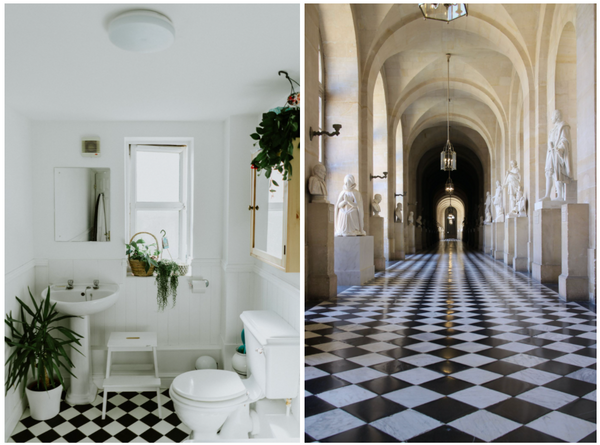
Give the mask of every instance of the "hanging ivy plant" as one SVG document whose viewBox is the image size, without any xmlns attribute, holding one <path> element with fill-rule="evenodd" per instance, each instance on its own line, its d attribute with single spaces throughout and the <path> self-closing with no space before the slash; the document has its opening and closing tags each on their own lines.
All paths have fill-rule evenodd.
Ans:
<svg viewBox="0 0 600 445">
<path fill-rule="evenodd" d="M 175 262 L 167 260 L 160 260 L 156 268 L 157 300 L 159 310 L 162 311 L 167 307 L 170 294 L 173 300 L 172 307 L 175 307 L 177 293 L 179 273 L 179 267 Z"/>
</svg>

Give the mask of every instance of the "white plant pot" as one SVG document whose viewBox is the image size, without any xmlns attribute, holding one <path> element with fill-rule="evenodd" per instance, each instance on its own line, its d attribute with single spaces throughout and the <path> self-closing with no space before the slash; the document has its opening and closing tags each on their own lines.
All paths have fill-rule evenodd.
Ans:
<svg viewBox="0 0 600 445">
<path fill-rule="evenodd" d="M 236 351 L 236 352 L 232 358 L 232 366 L 234 370 L 235 371 L 239 374 L 243 375 L 247 375 L 247 362 L 246 355 Z"/>
<path fill-rule="evenodd" d="M 26 389 L 26 393 L 29 404 L 31 417 L 36 420 L 42 421 L 51 419 L 58 415 L 60 411 L 60 406 L 62 390 L 62 384 L 57 387 L 48 391 L 33 391 L 27 388 Z"/>
</svg>

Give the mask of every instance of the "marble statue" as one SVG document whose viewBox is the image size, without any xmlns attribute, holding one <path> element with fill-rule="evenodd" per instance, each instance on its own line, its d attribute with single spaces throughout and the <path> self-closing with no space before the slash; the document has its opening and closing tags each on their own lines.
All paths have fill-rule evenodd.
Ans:
<svg viewBox="0 0 600 445">
<path fill-rule="evenodd" d="M 353 175 L 346 175 L 344 181 L 344 186 L 343 190 L 340 194 L 335 205 L 335 236 L 362 236 L 366 235 L 364 228 L 364 214 L 362 198 L 358 190 L 356 190 L 356 183 Z"/>
<path fill-rule="evenodd" d="M 484 218 L 483 216 L 479 216 L 479 222 L 478 227 L 480 227 L 484 225 Z"/>
<path fill-rule="evenodd" d="M 437 222 L 437 228 L 440 233 L 443 232 L 443 228 L 439 222 Z"/>
<path fill-rule="evenodd" d="M 395 212 L 396 222 L 398 222 L 402 223 L 403 221 L 402 207 L 402 203 L 397 203 L 397 205 L 395 209 Z"/>
<path fill-rule="evenodd" d="M 496 193 L 493 198 L 493 203 L 495 207 L 496 215 L 494 222 L 504 222 L 504 217 L 503 196 L 502 187 L 498 179 L 496 182 Z"/>
<path fill-rule="evenodd" d="M 319 162 L 313 168 L 313 175 L 309 177 L 308 188 L 309 192 L 312 196 L 311 202 L 327 202 L 327 188 L 325 179 L 326 175 L 326 169 L 324 165 Z"/>
<path fill-rule="evenodd" d="M 510 168 L 507 170 L 503 187 L 507 189 L 510 204 L 509 205 L 509 214 L 517 214 L 516 205 L 516 199 L 517 191 L 521 186 L 520 182 L 521 180 L 521 176 L 516 161 L 512 160 L 510 162 Z"/>
<path fill-rule="evenodd" d="M 380 211 L 381 213 L 381 208 L 380 203 L 382 199 L 381 195 L 379 194 L 375 194 L 372 200 L 371 204 L 373 212 L 373 216 L 379 216 Z"/>
<path fill-rule="evenodd" d="M 553 184 L 555 187 L 557 200 L 566 200 L 566 185 L 572 181 L 569 157 L 571 145 L 570 128 L 562 119 L 562 115 L 559 110 L 555 110 L 552 116 L 552 122 L 554 125 L 550 133 L 549 137 L 545 167 L 546 185 L 546 193 L 542 200 L 551 200 L 550 195 Z"/>
<path fill-rule="evenodd" d="M 416 224 L 417 226 L 421 227 L 423 226 L 422 217 L 420 214 L 417 219 Z"/>
<path fill-rule="evenodd" d="M 526 200 L 524 196 L 521 188 L 519 187 L 517 191 L 516 201 L 515 212 L 518 216 L 525 216 L 527 215 L 526 210 Z"/>
<path fill-rule="evenodd" d="M 488 190 L 485 203 L 485 218 L 484 222 L 490 224 L 492 221 L 492 214 L 491 210 L 492 200 L 490 192 Z"/>
<path fill-rule="evenodd" d="M 409 212 L 408 221 L 408 225 L 414 225 L 414 212 L 412 211 Z"/>
</svg>

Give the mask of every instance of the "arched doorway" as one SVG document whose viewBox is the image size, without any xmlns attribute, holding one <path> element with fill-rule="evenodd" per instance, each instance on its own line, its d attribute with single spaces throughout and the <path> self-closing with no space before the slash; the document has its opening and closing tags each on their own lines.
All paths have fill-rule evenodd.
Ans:
<svg viewBox="0 0 600 445">
<path fill-rule="evenodd" d="M 457 223 L 458 224 L 457 212 L 456 208 L 452 207 L 447 207 L 444 213 L 444 222 L 445 220 L 444 229 L 444 239 L 458 239 Z"/>
</svg>

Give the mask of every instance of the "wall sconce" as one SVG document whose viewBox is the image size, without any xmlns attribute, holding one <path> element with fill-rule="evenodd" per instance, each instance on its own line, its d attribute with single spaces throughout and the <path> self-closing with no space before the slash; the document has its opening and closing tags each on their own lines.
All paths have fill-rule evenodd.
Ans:
<svg viewBox="0 0 600 445">
<path fill-rule="evenodd" d="M 383 176 L 375 176 L 371 174 L 370 175 L 370 180 L 373 180 L 375 178 L 386 179 L 387 177 L 388 172 L 383 172 Z"/>
<path fill-rule="evenodd" d="M 330 137 L 337 136 L 340 134 L 340 130 L 343 126 L 340 124 L 333 124 L 334 132 L 318 131 L 313 131 L 311 126 L 309 129 L 309 138 L 311 142 L 314 136 L 319 136 L 323 135 L 330 136 Z"/>
<path fill-rule="evenodd" d="M 404 194 L 400 193 L 399 193 L 394 195 L 395 197 L 402 196 L 403 198 Z"/>
</svg>

